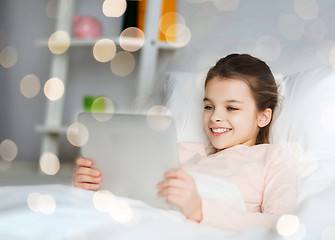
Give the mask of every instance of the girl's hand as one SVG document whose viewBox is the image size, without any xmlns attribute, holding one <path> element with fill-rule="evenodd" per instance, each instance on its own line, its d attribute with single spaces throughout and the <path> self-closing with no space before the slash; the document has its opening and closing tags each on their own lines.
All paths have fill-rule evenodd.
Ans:
<svg viewBox="0 0 335 240">
<path fill-rule="evenodd" d="M 97 190 L 101 187 L 99 183 L 103 180 L 101 178 L 101 174 L 100 170 L 93 168 L 92 167 L 94 163 L 92 160 L 83 158 L 78 158 L 77 160 L 76 158 L 76 163 L 79 167 L 75 170 L 73 180 L 74 186 L 80 188 L 88 190 Z"/>
<path fill-rule="evenodd" d="M 193 177 L 179 168 L 167 172 L 164 176 L 166 180 L 157 184 L 157 188 L 161 190 L 156 194 L 160 197 L 166 196 L 167 203 L 172 203 L 178 206 L 184 215 L 188 218 L 195 221 L 200 222 L 202 218 L 201 199 L 197 192 L 195 184 Z"/>
</svg>

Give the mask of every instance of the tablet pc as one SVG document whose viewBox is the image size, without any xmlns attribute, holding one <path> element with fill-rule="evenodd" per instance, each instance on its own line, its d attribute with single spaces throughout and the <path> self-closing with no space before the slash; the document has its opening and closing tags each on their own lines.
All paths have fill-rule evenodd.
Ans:
<svg viewBox="0 0 335 240">
<path fill-rule="evenodd" d="M 88 131 L 88 141 L 81 148 L 82 157 L 91 159 L 95 162 L 94 167 L 98 168 L 102 173 L 102 178 L 101 189 L 105 189 L 110 191 L 116 195 L 141 200 L 152 206 L 168 209 L 176 209 L 176 206 L 166 203 L 166 199 L 157 197 L 158 190 L 156 187 L 157 183 L 164 180 L 164 173 L 179 166 L 176 128 L 173 120 L 171 116 L 159 115 L 149 115 L 98 113 L 83 112 L 78 115 L 78 122 L 84 125 Z"/>
</svg>

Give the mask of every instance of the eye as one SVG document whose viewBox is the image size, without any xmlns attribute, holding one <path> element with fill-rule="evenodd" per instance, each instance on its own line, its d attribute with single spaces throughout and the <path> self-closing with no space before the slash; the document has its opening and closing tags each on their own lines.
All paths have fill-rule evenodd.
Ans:
<svg viewBox="0 0 335 240">
<path fill-rule="evenodd" d="M 238 108 L 232 107 L 227 107 L 227 110 L 230 111 L 234 111 L 238 110 Z"/>
<path fill-rule="evenodd" d="M 213 108 L 213 107 L 206 105 L 204 107 L 205 110 L 212 110 Z"/>
</svg>

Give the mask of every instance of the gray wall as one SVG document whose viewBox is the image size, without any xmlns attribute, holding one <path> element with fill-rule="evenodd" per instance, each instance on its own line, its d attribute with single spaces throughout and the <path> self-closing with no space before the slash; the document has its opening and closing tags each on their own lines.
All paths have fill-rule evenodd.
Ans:
<svg viewBox="0 0 335 240">
<path fill-rule="evenodd" d="M 335 21 L 335 4 L 333 0 L 318 0 L 319 10 L 318 19 L 310 20 L 300 19 L 297 24 L 298 28 L 290 31 L 303 31 L 302 36 L 293 40 L 286 37 L 281 33 L 279 24 L 282 14 L 295 14 L 293 0 L 283 0 L 279 1 L 271 0 L 240 0 L 238 9 L 231 11 L 221 11 L 216 8 L 212 1 L 190 0 L 179 0 L 179 12 L 185 19 L 187 25 L 191 31 L 192 37 L 188 46 L 171 53 L 162 50 L 157 74 L 158 78 L 164 71 L 202 71 L 214 64 L 219 58 L 233 52 L 246 52 L 266 60 L 274 73 L 288 74 L 328 63 L 328 55 L 330 48 L 334 46 L 335 32 L 333 25 Z M 25 75 L 33 73 L 40 78 L 42 86 L 49 77 L 49 66 L 51 54 L 46 47 L 36 47 L 35 43 L 36 39 L 46 38 L 54 31 L 54 20 L 47 17 L 45 11 L 48 0 L 0 0 L 0 50 L 9 45 L 17 49 L 19 56 L 18 62 L 12 68 L 6 69 L 0 66 L 0 102 L 0 142 L 7 138 L 12 140 L 17 144 L 19 151 L 17 161 L 38 161 L 41 136 L 34 131 L 35 124 L 43 124 L 44 113 L 46 100 L 42 91 L 35 97 L 31 99 L 24 98 L 19 90 L 20 81 Z M 135 95 L 135 83 L 136 73 L 124 78 L 116 77 L 109 69 L 109 65 L 96 62 L 93 58 L 89 47 L 78 47 L 69 49 L 71 54 L 69 76 L 65 97 L 64 124 L 69 124 L 74 121 L 77 113 L 82 110 L 82 97 L 91 94 L 101 94 L 110 97 L 116 104 L 119 110 L 128 110 Z M 115 35 L 119 33 L 122 19 L 108 19 L 101 14 L 101 5 L 103 1 L 77 0 L 76 14 L 91 14 L 98 18 L 103 23 L 105 36 Z M 72 161 L 77 153 L 77 149 L 66 143 L 65 137 L 61 137 L 61 161 Z M 277 39 L 278 58 L 273 58 L 273 46 L 263 47 L 259 45 L 264 35 Z M 311 37 L 311 29 L 318 33 Z M 134 53 L 137 58 L 139 53 Z"/>
</svg>

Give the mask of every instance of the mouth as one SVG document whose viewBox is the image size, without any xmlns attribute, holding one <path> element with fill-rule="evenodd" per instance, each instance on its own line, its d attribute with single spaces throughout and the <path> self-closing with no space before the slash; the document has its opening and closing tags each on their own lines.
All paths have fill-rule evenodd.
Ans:
<svg viewBox="0 0 335 240">
<path fill-rule="evenodd" d="M 214 128 L 210 128 L 211 131 L 214 136 L 217 136 L 225 134 L 231 131 L 232 129 L 230 128 L 216 127 Z"/>
</svg>

